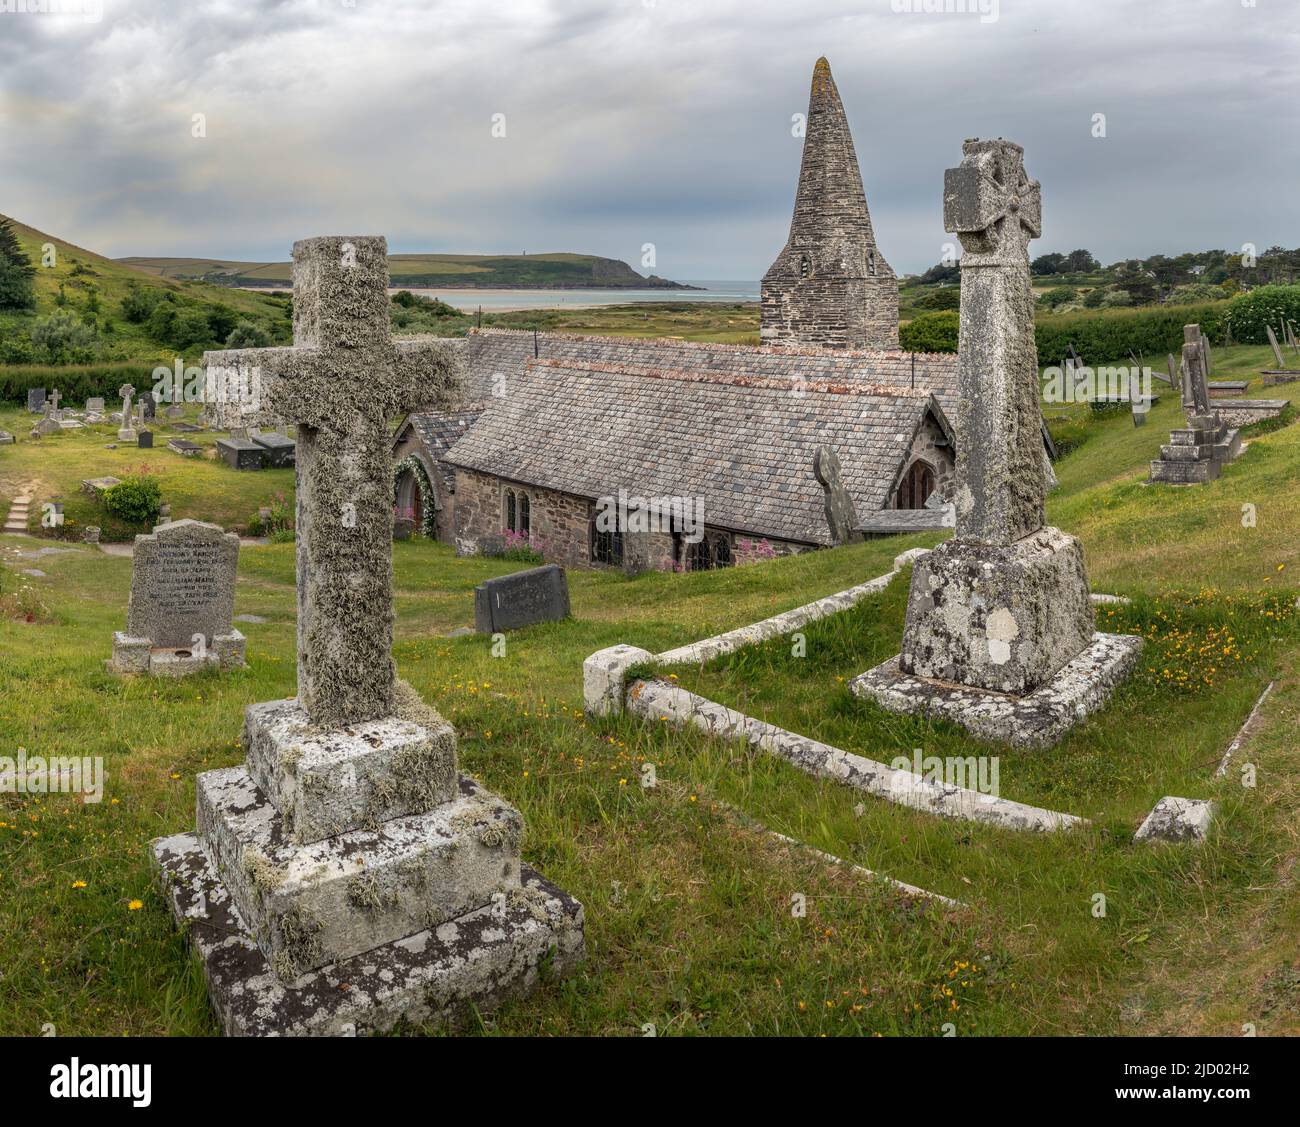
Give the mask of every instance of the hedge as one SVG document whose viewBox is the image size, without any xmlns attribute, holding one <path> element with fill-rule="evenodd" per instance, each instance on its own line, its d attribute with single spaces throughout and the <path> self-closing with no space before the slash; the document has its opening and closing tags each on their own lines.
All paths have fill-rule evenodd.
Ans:
<svg viewBox="0 0 1300 1127">
<path fill-rule="evenodd" d="M 37 365 L 0 365 L 0 403 L 26 405 L 28 388 L 44 388 L 49 392 L 57 388 L 61 393 L 61 405 L 79 408 L 87 397 L 103 397 L 111 403 L 124 383 L 131 383 L 138 392 L 154 386 L 153 372 L 155 365 L 122 361 L 82 365 L 53 366 Z"/>
<path fill-rule="evenodd" d="M 903 348 L 909 351 L 927 353 L 957 352 L 959 313 L 951 311 L 942 311 L 919 315 L 900 327 L 900 342 Z"/>
</svg>

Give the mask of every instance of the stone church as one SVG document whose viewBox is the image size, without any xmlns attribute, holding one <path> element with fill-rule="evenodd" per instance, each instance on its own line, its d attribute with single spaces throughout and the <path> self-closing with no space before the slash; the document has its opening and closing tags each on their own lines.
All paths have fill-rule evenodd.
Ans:
<svg viewBox="0 0 1300 1127">
<path fill-rule="evenodd" d="M 814 70 L 803 156 L 789 241 L 762 282 L 762 345 L 755 346 L 487 329 L 472 331 L 463 343 L 463 403 L 452 413 L 414 413 L 401 423 L 393 439 L 396 514 L 464 553 L 497 551 L 509 540 L 526 537 L 549 559 L 569 567 L 604 566 L 696 570 L 833 545 L 839 538 L 827 523 L 825 491 L 812 472 L 815 451 L 833 448 L 860 524 L 868 535 L 943 526 L 947 514 L 933 503 L 945 494 L 955 465 L 956 356 L 906 353 L 899 348 L 897 278 L 877 249 L 847 120 L 825 59 Z"/>
</svg>

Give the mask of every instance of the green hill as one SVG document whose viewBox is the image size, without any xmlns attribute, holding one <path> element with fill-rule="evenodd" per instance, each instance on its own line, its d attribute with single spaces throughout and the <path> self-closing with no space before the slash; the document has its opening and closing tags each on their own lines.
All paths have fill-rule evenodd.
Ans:
<svg viewBox="0 0 1300 1127">
<path fill-rule="evenodd" d="M 289 340 L 289 305 L 284 299 L 200 282 L 164 277 L 103 256 L 10 218 L 20 244 L 35 267 L 35 309 L 0 312 L 0 362 L 24 363 L 37 358 L 25 355 L 33 327 L 60 310 L 94 331 L 94 359 L 104 361 L 132 359 L 168 361 L 183 347 L 189 353 L 200 347 L 222 347 L 228 334 L 219 331 L 227 322 L 248 322 L 260 328 L 274 342 Z M 216 314 L 208 336 L 194 336 L 181 347 L 174 336 L 160 335 L 146 322 L 131 321 L 122 304 L 133 294 L 144 293 L 146 305 L 156 297 L 195 319 Z"/>
<path fill-rule="evenodd" d="M 653 275 L 642 276 L 621 260 L 571 253 L 551 253 L 534 255 L 390 254 L 390 280 L 397 287 L 511 288 L 613 288 L 694 289 Z M 119 263 L 163 278 L 200 280 L 224 287 L 283 288 L 291 284 L 291 263 L 167 257 L 125 257 Z"/>
</svg>

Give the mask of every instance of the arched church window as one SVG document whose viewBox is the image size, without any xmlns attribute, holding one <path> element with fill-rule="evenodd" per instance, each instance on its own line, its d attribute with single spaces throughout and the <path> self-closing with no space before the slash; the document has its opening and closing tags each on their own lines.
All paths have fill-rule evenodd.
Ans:
<svg viewBox="0 0 1300 1127">
<path fill-rule="evenodd" d="M 936 481 L 934 468 L 926 461 L 918 459 L 909 467 L 899 488 L 897 508 L 902 509 L 923 509 L 934 489 Z"/>
<path fill-rule="evenodd" d="M 530 512 L 531 506 L 529 496 L 525 493 L 519 494 L 519 532 L 526 536 L 530 533 Z"/>
<path fill-rule="evenodd" d="M 504 508 L 505 522 L 507 530 L 512 531 L 516 531 L 517 518 L 516 513 L 516 496 L 513 490 L 505 490 Z"/>
</svg>

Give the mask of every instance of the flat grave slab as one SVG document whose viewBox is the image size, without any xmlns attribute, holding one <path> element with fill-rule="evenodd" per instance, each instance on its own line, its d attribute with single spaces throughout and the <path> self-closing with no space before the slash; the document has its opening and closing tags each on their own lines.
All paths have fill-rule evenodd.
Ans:
<svg viewBox="0 0 1300 1127">
<path fill-rule="evenodd" d="M 182 439 L 170 439 L 167 444 L 168 448 L 181 455 L 191 457 L 202 453 L 204 448 L 200 445 L 190 441 Z"/>
<path fill-rule="evenodd" d="M 182 422 L 170 423 L 170 429 L 179 433 L 195 433 L 200 432 L 205 429 L 193 424 Z"/>
<path fill-rule="evenodd" d="M 266 453 L 260 446 L 250 440 L 235 438 L 224 438 L 217 441 L 216 446 L 218 456 L 230 467 L 237 470 L 262 470 L 266 461 Z"/>
<path fill-rule="evenodd" d="M 252 435 L 250 440 L 265 451 L 267 467 L 272 468 L 290 468 L 295 465 L 296 455 L 296 441 L 287 437 L 273 432 L 271 433 Z"/>
<path fill-rule="evenodd" d="M 1216 398 L 1240 396 L 1245 392 L 1248 386 L 1247 380 L 1234 381 L 1208 381 L 1207 386 L 1211 397 Z"/>
</svg>

